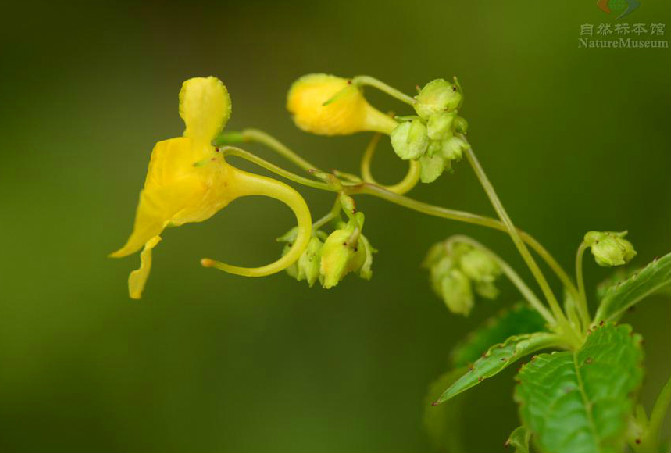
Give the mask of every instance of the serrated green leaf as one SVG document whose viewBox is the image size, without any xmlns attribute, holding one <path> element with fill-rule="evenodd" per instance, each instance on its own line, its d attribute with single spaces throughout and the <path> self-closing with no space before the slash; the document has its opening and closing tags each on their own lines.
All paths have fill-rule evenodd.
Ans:
<svg viewBox="0 0 671 453">
<path fill-rule="evenodd" d="M 464 373 L 465 369 L 454 369 L 444 374 L 431 384 L 427 393 L 425 401 L 426 405 L 423 421 L 426 430 L 435 448 L 439 450 L 454 453 L 458 453 L 463 451 L 460 434 L 462 418 L 461 409 L 463 402 L 462 398 L 455 399 L 446 404 L 435 406 L 432 404 L 440 395 L 444 389 L 450 385 Z"/>
<path fill-rule="evenodd" d="M 534 310 L 523 304 L 517 304 L 511 308 L 503 311 L 486 321 L 483 325 L 473 332 L 453 350 L 451 357 L 452 363 L 455 368 L 464 366 L 474 362 L 492 346 L 503 342 L 510 336 L 545 331 L 546 322 L 543 317 Z"/>
<path fill-rule="evenodd" d="M 529 453 L 530 432 L 523 426 L 520 426 L 513 431 L 510 435 L 508 439 L 505 444 L 506 447 L 513 447 L 515 453 Z"/>
<path fill-rule="evenodd" d="M 509 338 L 504 342 L 491 347 L 486 353 L 471 366 L 470 370 L 463 375 L 442 394 L 436 403 L 442 403 L 464 391 L 468 390 L 486 379 L 495 375 L 522 357 L 542 349 L 560 344 L 560 340 L 555 334 L 545 333 L 535 333 L 515 336 Z"/>
<path fill-rule="evenodd" d="M 605 293 L 595 317 L 595 324 L 604 321 L 615 321 L 619 319 L 626 310 L 647 296 L 658 291 L 671 283 L 671 253 L 659 259 L 657 259 L 649 264 L 644 268 L 626 280 L 616 285 L 609 288 Z"/>
<path fill-rule="evenodd" d="M 640 335 L 633 335 L 630 326 L 608 324 L 593 330 L 580 350 L 541 354 L 522 368 L 518 376 L 520 382 L 515 393 L 515 399 L 519 404 L 522 421 L 532 434 L 535 442 L 541 451 L 557 453 L 606 453 L 623 451 L 627 417 L 633 412 L 632 395 L 639 386 L 642 379 L 642 355 Z"/>
</svg>

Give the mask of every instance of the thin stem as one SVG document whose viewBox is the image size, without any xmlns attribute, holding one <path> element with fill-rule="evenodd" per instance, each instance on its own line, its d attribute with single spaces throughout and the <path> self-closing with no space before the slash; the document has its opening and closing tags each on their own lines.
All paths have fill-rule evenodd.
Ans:
<svg viewBox="0 0 671 453">
<path fill-rule="evenodd" d="M 470 145 L 466 151 L 467 159 L 474 171 L 487 195 L 519 252 L 537 281 L 549 304 L 550 308 L 558 322 L 565 330 L 565 334 L 576 333 L 573 327 L 566 318 L 558 302 L 542 272 L 524 243 L 507 213 L 493 187 L 476 157 Z"/>
<path fill-rule="evenodd" d="M 358 193 L 370 195 L 380 198 L 397 205 L 428 215 L 487 227 L 505 232 L 506 228 L 502 222 L 492 218 L 471 213 L 432 205 L 403 196 L 389 191 L 379 186 L 371 184 L 363 184 L 350 193 Z M 577 296 L 578 292 L 570 278 L 561 266 L 552 256 L 537 240 L 527 233 L 521 230 L 517 230 L 520 236 L 548 265 L 557 275 L 566 288 L 573 294 Z"/>
<path fill-rule="evenodd" d="M 671 403 L 671 376 L 658 396 L 652 411 L 645 435 L 641 441 L 639 451 L 659 451 L 658 448 L 660 430 L 666 414 Z"/>
<path fill-rule="evenodd" d="M 378 186 L 374 184 L 362 184 L 347 191 L 351 193 L 365 193 L 370 194 L 407 208 L 430 215 L 479 225 L 503 231 L 507 230 L 506 226 L 498 220 L 466 212 L 448 209 L 431 205 L 407 198 Z M 262 131 L 251 128 L 238 132 L 225 132 L 215 139 L 215 145 L 236 142 L 252 141 L 261 143 L 310 173 L 321 172 L 318 167 L 307 161 L 273 137 Z M 548 251 L 534 238 L 522 230 L 518 230 L 520 236 L 548 265 L 575 299 L 579 299 L 579 292 L 566 272 Z M 244 151 L 238 155 L 291 180 L 314 188 L 331 191 L 337 190 L 331 185 L 325 185 L 296 175 L 280 168 L 250 153 Z"/>
<path fill-rule="evenodd" d="M 240 132 L 225 132 L 219 135 L 212 143 L 216 146 L 220 146 L 238 142 L 257 142 L 265 145 L 277 153 L 295 164 L 307 172 L 320 171 L 318 167 L 304 159 L 296 153 L 286 146 L 270 135 L 260 130 L 251 128 L 247 128 Z"/>
<path fill-rule="evenodd" d="M 510 265 L 504 260 L 490 249 L 479 242 L 469 237 L 461 235 L 454 235 L 447 242 L 461 242 L 471 245 L 484 251 L 490 255 L 498 264 L 503 272 L 507 277 L 516 287 L 522 295 L 529 303 L 532 307 L 542 315 L 551 326 L 555 325 L 556 321 L 550 312 L 548 311 L 540 300 L 526 284 Z"/>
<path fill-rule="evenodd" d="M 584 285 L 583 260 L 584 253 L 588 246 L 585 242 L 582 242 L 579 247 L 576 253 L 576 261 L 575 265 L 576 273 L 576 280 L 578 287 L 578 292 L 579 298 L 577 301 L 582 322 L 584 327 L 586 328 L 591 324 L 591 319 L 587 305 L 587 299 Z"/>
<path fill-rule="evenodd" d="M 396 184 L 388 186 L 382 186 L 386 189 L 392 192 L 400 194 L 405 194 L 417 185 L 420 175 L 420 168 L 419 163 L 415 160 L 409 160 L 409 166 L 408 171 L 403 180 Z M 373 136 L 366 149 L 362 157 L 361 168 L 362 176 L 365 181 L 374 184 L 381 185 L 374 180 L 371 171 L 371 163 L 381 136 L 379 133 Z"/>
<path fill-rule="evenodd" d="M 259 157 L 240 148 L 230 146 L 226 146 L 220 149 L 226 155 L 240 157 L 283 177 L 293 182 L 317 189 L 329 191 L 339 191 L 339 188 L 331 184 L 317 181 L 297 175 L 273 164 Z"/>
<path fill-rule="evenodd" d="M 359 85 L 364 85 L 371 86 L 389 95 L 394 98 L 414 107 L 417 101 L 413 98 L 394 88 L 379 80 L 369 76 L 361 75 L 363 76 L 357 76 L 352 79 L 352 84 Z"/>
<path fill-rule="evenodd" d="M 330 211 L 320 219 L 313 224 L 313 229 L 316 230 L 320 228 L 325 225 L 332 220 L 340 218 L 340 213 L 341 207 L 340 196 L 337 196 L 333 205 Z"/>
</svg>

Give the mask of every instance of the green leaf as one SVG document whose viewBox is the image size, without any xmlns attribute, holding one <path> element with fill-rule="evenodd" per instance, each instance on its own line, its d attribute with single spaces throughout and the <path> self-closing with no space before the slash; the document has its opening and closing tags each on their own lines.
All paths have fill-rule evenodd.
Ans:
<svg viewBox="0 0 671 453">
<path fill-rule="evenodd" d="M 423 420 L 425 428 L 435 448 L 439 450 L 454 453 L 458 453 L 464 451 L 462 446 L 460 434 L 463 416 L 462 418 L 461 409 L 463 402 L 462 398 L 455 399 L 446 404 L 435 406 L 432 404 L 440 395 L 445 388 L 451 384 L 464 373 L 465 369 L 455 369 L 444 374 L 430 385 L 426 398 L 426 407 Z"/>
<path fill-rule="evenodd" d="M 474 331 L 452 351 L 451 359 L 454 367 L 462 367 L 474 362 L 493 345 L 501 343 L 511 336 L 544 331 L 546 323 L 543 317 L 534 310 L 520 303 L 507 310 L 502 311 L 485 322 L 483 326 Z"/>
<path fill-rule="evenodd" d="M 515 393 L 515 400 L 519 403 L 522 422 L 532 434 L 536 443 L 541 451 L 557 453 L 606 453 L 623 451 L 626 421 L 633 411 L 632 395 L 643 380 L 641 340 L 640 335 L 633 335 L 631 326 L 607 324 L 595 329 L 589 336 L 580 350 L 541 354 L 523 367 L 518 375 L 519 383 Z"/>
<path fill-rule="evenodd" d="M 473 364 L 468 372 L 463 375 L 443 393 L 436 403 L 442 403 L 464 391 L 468 390 L 486 379 L 495 375 L 522 357 L 542 349 L 560 344 L 560 340 L 555 334 L 545 333 L 535 333 L 515 336 L 509 338 L 504 342 L 491 347 L 484 355 Z"/>
<path fill-rule="evenodd" d="M 595 318 L 595 324 L 604 321 L 614 321 L 620 318 L 625 311 L 645 297 L 662 289 L 671 283 L 671 253 L 659 259 L 657 259 L 649 264 L 644 268 L 626 280 L 606 290 L 601 302 Z"/>
<path fill-rule="evenodd" d="M 515 453 L 530 453 L 529 444 L 531 434 L 524 426 L 520 426 L 513 431 L 510 435 L 508 439 L 505 444 L 506 447 L 512 447 L 515 449 Z"/>
</svg>

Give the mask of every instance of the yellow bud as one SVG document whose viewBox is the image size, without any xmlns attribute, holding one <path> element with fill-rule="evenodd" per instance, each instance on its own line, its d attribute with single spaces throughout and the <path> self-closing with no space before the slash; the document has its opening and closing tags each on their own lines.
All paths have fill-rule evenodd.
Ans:
<svg viewBox="0 0 671 453">
<path fill-rule="evenodd" d="M 396 121 L 374 108 L 367 102 L 359 88 L 351 84 L 349 80 L 336 76 L 324 74 L 309 74 L 295 81 L 288 94 L 287 108 L 292 115 L 296 125 L 304 131 L 322 135 L 341 135 L 364 131 L 375 131 L 390 134 L 397 125 Z"/>
</svg>

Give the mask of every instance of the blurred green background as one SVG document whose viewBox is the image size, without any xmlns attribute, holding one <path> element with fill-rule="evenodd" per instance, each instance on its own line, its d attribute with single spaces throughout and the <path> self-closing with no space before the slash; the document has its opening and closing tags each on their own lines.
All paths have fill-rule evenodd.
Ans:
<svg viewBox="0 0 671 453">
<path fill-rule="evenodd" d="M 299 132 L 284 109 L 286 90 L 294 79 L 307 72 L 373 75 L 408 93 L 433 78 L 459 76 L 467 97 L 462 112 L 470 123 L 469 136 L 514 221 L 545 244 L 571 270 L 575 249 L 587 229 L 627 230 L 638 251 L 637 266 L 671 250 L 671 59 L 668 49 L 578 49 L 579 25 L 614 21 L 589 1 L 551 2 L 432 1 L 419 3 L 374 0 L 366 2 L 108 2 L 25 2 L 5 6 L 0 31 L 2 51 L 0 203 L 0 451 L 203 452 L 406 452 L 432 449 L 421 424 L 426 386 L 446 369 L 450 348 L 472 327 L 519 298 L 508 284 L 497 302 L 480 301 L 470 319 L 451 315 L 432 293 L 419 263 L 430 244 L 457 232 L 475 236 L 525 270 L 510 241 L 501 233 L 418 215 L 367 197 L 358 202 L 367 217 L 367 234 L 378 250 L 372 282 L 350 277 L 334 290 L 310 289 L 281 273 L 258 281 L 200 268 L 199 258 L 206 256 L 252 266 L 274 259 L 281 249 L 273 240 L 293 225 L 293 217 L 281 204 L 266 199 L 248 198 L 237 201 L 206 223 L 169 230 L 154 254 L 154 268 L 142 301 L 127 299 L 127 275 L 139 263 L 138 255 L 116 262 L 105 257 L 127 240 L 153 143 L 182 133 L 176 97 L 182 81 L 196 75 L 216 75 L 226 82 L 234 103 L 229 130 L 252 126 L 267 130 L 321 166 L 355 172 L 368 135 L 328 139 Z M 462 434 L 468 451 L 500 451 L 507 435 L 519 423 L 511 395 L 513 369 L 474 390 L 463 413 Z M 645 336 L 647 374 L 641 397 L 648 406 L 671 371 L 670 301 L 654 297 L 626 318 Z M 412 191 L 413 198 L 490 215 L 494 214 L 466 163 L 461 163 L 454 174 Z M 379 150 L 374 173 L 382 182 L 392 182 L 405 171 L 386 144 Z M 630 16 L 629 22 L 669 22 L 671 3 L 649 0 Z M 329 209 L 332 196 L 301 188 L 316 217 Z M 369 89 L 368 96 L 378 108 L 405 113 L 404 106 Z M 609 274 L 591 263 L 586 266 L 589 286 Z M 248 146 L 266 158 L 280 161 L 265 149 Z"/>
</svg>

